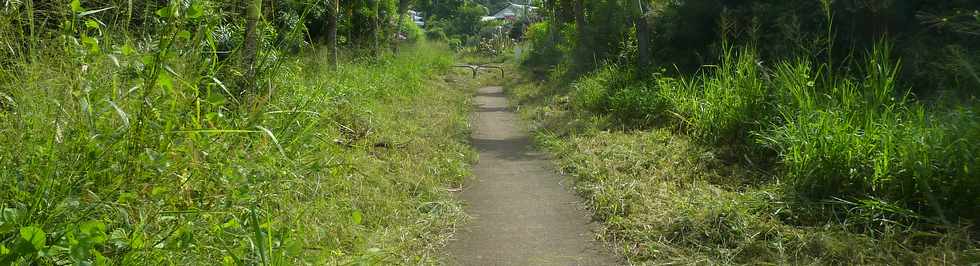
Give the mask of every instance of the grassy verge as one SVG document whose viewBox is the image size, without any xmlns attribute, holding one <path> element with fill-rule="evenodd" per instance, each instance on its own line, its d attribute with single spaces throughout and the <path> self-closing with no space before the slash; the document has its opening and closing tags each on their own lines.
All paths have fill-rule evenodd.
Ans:
<svg viewBox="0 0 980 266">
<path fill-rule="evenodd" d="M 384 60 L 349 63 L 331 71 L 315 53 L 280 60 L 276 71 L 266 74 L 265 91 L 242 98 L 227 97 L 219 80 L 197 76 L 195 65 L 175 59 L 149 89 L 140 86 L 153 83 L 128 73 L 139 66 L 140 55 L 89 58 L 83 66 L 60 60 L 56 55 L 3 68 L 0 90 L 4 99 L 0 116 L 0 233 L 0 259 L 3 263 L 216 264 L 424 264 L 437 262 L 437 251 L 464 214 L 445 188 L 458 186 L 474 156 L 464 141 L 468 135 L 469 92 L 440 78 L 448 74 L 453 58 L 445 47 L 423 44 Z"/>
<path fill-rule="evenodd" d="M 551 83 L 539 83 L 527 78 L 512 83 L 508 90 L 524 117 L 530 121 L 538 143 L 556 157 L 560 171 L 576 179 L 576 188 L 586 199 L 603 228 L 600 236 L 615 246 L 633 264 L 963 264 L 980 260 L 980 251 L 969 227 L 954 226 L 943 228 L 917 225 L 894 217 L 906 217 L 904 210 L 879 201 L 852 201 L 841 198 L 817 200 L 801 196 L 781 181 L 782 171 L 758 166 L 757 156 L 735 140 L 753 135 L 747 131 L 764 125 L 741 122 L 749 110 L 759 114 L 772 107 L 732 98 L 756 94 L 726 93 L 723 88 L 749 88 L 758 92 L 759 85 L 743 76 L 715 77 L 707 76 L 695 81 L 661 79 L 661 84 L 628 84 L 628 73 L 604 70 L 575 82 L 571 88 Z M 636 125 L 670 125 L 679 119 L 678 127 L 640 126 Z M 737 74 L 749 74 L 754 72 L 722 69 Z M 637 113 L 641 115 L 624 115 L 624 110 Z M 732 67 L 750 67 L 733 63 Z M 726 124 L 711 121 L 735 121 Z"/>
</svg>

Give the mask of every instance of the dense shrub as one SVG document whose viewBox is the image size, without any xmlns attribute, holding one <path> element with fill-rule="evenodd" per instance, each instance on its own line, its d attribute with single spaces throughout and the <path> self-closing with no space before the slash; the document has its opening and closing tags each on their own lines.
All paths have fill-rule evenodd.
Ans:
<svg viewBox="0 0 980 266">
<path fill-rule="evenodd" d="M 570 52 L 574 43 L 571 41 L 574 30 L 571 24 L 564 24 L 556 25 L 549 22 L 539 22 L 531 25 L 528 29 L 526 41 L 530 43 L 531 47 L 530 55 L 521 63 L 527 66 L 553 66 L 559 64 L 563 59 L 564 55 Z M 559 27 L 557 34 L 552 27 Z"/>
<path fill-rule="evenodd" d="M 642 124 L 654 120 L 663 114 L 665 105 L 658 92 L 656 84 L 636 80 L 632 72 L 615 65 L 608 65 L 594 73 L 585 76 L 577 80 L 572 84 L 571 103 L 576 109 L 598 113 L 609 113 L 616 119 L 626 122 Z"/>
</svg>

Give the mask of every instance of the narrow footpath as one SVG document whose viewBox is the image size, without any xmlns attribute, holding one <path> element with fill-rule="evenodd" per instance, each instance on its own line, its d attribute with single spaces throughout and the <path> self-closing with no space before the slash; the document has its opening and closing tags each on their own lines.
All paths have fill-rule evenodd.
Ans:
<svg viewBox="0 0 980 266">
<path fill-rule="evenodd" d="M 451 265 L 618 265 L 618 261 L 593 240 L 592 225 L 577 196 L 569 190 L 570 181 L 566 181 L 557 175 L 546 157 L 533 151 L 532 143 L 526 131 L 519 127 L 520 122 L 517 116 L 508 110 L 507 100 L 501 87 L 487 87 L 479 90 L 475 100 L 478 105 L 474 119 L 473 144 L 479 152 L 479 160 L 473 171 L 473 178 L 468 180 L 461 197 L 466 205 L 465 210 L 473 217 L 472 221 L 461 229 L 449 248 Z"/>
</svg>

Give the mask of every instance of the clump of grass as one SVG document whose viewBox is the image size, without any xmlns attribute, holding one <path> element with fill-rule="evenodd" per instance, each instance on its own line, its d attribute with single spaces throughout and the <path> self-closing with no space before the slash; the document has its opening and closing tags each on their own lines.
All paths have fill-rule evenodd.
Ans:
<svg viewBox="0 0 980 266">
<path fill-rule="evenodd" d="M 609 65 L 592 74 L 577 80 L 571 85 L 572 91 L 570 96 L 572 104 L 575 108 L 586 111 L 599 112 L 607 110 L 610 106 L 610 91 L 615 89 L 610 88 L 621 76 L 622 70 L 614 65 Z"/>
<path fill-rule="evenodd" d="M 835 78 L 822 83 L 811 74 L 813 66 L 805 61 L 781 64 L 777 69 L 776 86 L 784 91 L 787 104 L 781 106 L 780 114 L 784 123 L 765 135 L 765 141 L 779 151 L 788 177 L 796 184 L 798 191 L 804 195 L 816 198 L 877 196 L 894 201 L 941 220 L 949 216 L 980 221 L 977 197 L 980 187 L 976 172 L 972 169 L 976 164 L 979 151 L 975 145 L 965 144 L 979 134 L 975 110 L 963 109 L 927 113 L 923 104 L 913 102 L 897 89 L 896 77 L 899 67 L 889 56 L 888 46 L 880 45 L 871 54 L 865 66 L 866 76 L 860 79 Z"/>
<path fill-rule="evenodd" d="M 594 73 L 583 76 L 571 84 L 572 91 L 569 96 L 573 107 L 586 112 L 609 114 L 611 118 L 619 120 L 620 124 L 641 127 L 659 122 L 674 120 L 689 134 L 706 143 L 723 144 L 746 144 L 752 131 L 762 128 L 770 117 L 771 97 L 769 89 L 764 83 L 755 53 L 749 49 L 737 51 L 730 49 L 725 52 L 720 65 L 707 67 L 703 74 L 691 79 L 664 77 L 658 74 L 648 80 L 639 80 L 629 69 L 613 65 L 607 65 Z"/>
<path fill-rule="evenodd" d="M 766 121 L 769 113 L 768 107 L 769 95 L 768 86 L 764 85 L 757 57 L 751 49 L 745 49 L 737 52 L 728 48 L 722 58 L 720 65 L 707 68 L 703 74 L 691 80 L 664 78 L 659 81 L 660 95 L 668 104 L 670 109 L 688 133 L 700 140 L 716 144 L 734 144 L 745 141 L 752 130 L 760 128 L 762 121 Z"/>
</svg>

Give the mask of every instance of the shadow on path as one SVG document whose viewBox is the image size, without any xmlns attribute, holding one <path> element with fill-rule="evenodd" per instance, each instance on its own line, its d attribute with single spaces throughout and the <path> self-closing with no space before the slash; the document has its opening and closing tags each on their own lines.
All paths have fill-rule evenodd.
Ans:
<svg viewBox="0 0 980 266">
<path fill-rule="evenodd" d="M 474 166 L 473 177 L 467 179 L 461 198 L 466 204 L 465 210 L 473 217 L 472 222 L 458 231 L 458 238 L 450 243 L 450 265 L 617 265 L 618 261 L 593 240 L 594 225 L 580 203 L 578 197 L 561 185 L 563 179 L 553 172 L 552 164 L 543 155 L 534 151 L 528 134 L 519 127 L 520 121 L 508 108 L 506 99 L 500 87 L 481 88 L 476 98 L 478 107 L 473 118 L 474 130 L 471 142 L 480 153 L 480 161 Z"/>
</svg>

